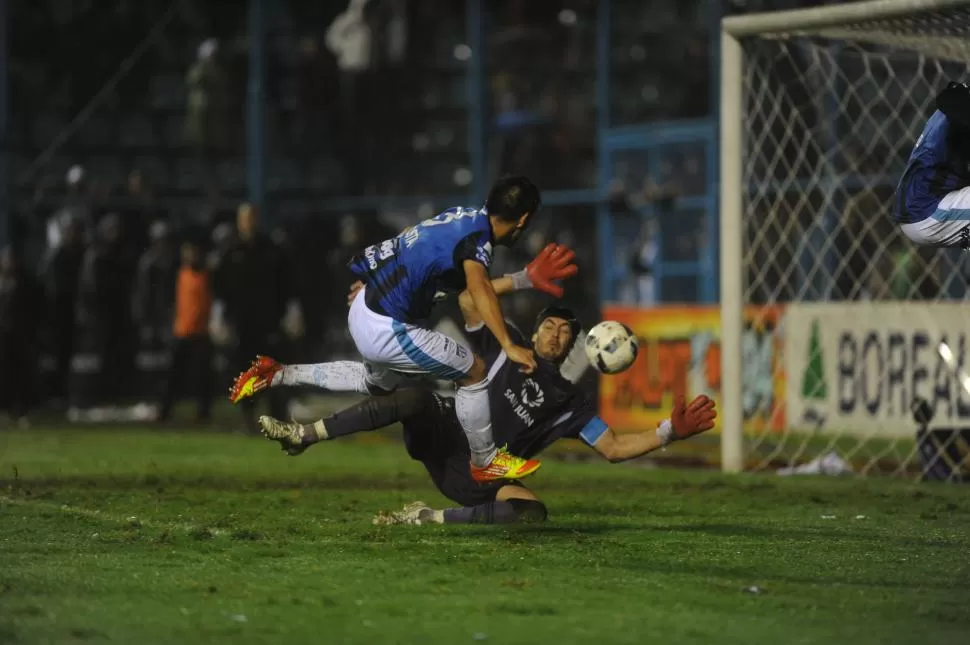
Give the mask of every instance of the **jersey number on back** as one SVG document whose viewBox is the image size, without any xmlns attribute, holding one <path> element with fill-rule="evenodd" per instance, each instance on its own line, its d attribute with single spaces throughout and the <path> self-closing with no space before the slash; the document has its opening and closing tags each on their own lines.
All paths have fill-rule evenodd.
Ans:
<svg viewBox="0 0 970 645">
<path fill-rule="evenodd" d="M 433 218 L 428 219 L 421 222 L 421 226 L 435 226 L 450 223 L 462 218 L 471 217 L 478 213 L 478 209 L 455 207 L 438 215 Z"/>
<path fill-rule="evenodd" d="M 419 225 L 406 228 L 397 236 L 402 239 L 406 248 L 410 249 L 415 242 L 420 238 L 420 232 L 422 227 L 431 227 L 450 223 L 463 218 L 474 216 L 479 211 L 469 208 L 455 207 L 436 216 L 422 221 Z"/>
</svg>

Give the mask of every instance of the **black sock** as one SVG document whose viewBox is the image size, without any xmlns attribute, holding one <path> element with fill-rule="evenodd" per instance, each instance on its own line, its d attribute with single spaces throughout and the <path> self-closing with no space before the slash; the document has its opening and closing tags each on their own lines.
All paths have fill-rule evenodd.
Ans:
<svg viewBox="0 0 970 645">
<path fill-rule="evenodd" d="M 444 523 L 493 524 L 500 524 L 513 523 L 519 521 L 528 522 L 545 520 L 547 516 L 546 506 L 542 502 L 535 500 L 511 499 L 506 501 L 494 501 L 470 507 L 444 509 L 443 514 Z"/>
</svg>

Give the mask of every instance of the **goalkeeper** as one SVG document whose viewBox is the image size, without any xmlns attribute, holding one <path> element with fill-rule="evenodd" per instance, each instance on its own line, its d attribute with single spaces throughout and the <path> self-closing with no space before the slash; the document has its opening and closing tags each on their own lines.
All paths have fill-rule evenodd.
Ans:
<svg viewBox="0 0 970 645">
<path fill-rule="evenodd" d="M 927 122 L 911 153 L 907 166 L 897 187 L 893 215 L 905 235 L 916 244 L 928 246 L 970 248 L 970 87 L 965 83 L 951 82 L 936 98 L 934 111 Z"/>
<path fill-rule="evenodd" d="M 596 414 L 595 406 L 578 387 L 561 375 L 562 367 L 581 330 L 571 310 L 551 306 L 537 316 L 530 342 L 537 356 L 537 369 L 530 375 L 524 374 L 504 354 L 495 337 L 488 330 L 467 291 L 459 295 L 459 303 L 473 347 L 486 362 L 489 375 L 488 391 L 497 441 L 522 455 L 534 456 L 560 438 L 579 438 L 612 462 L 635 458 L 713 427 L 715 412 L 713 400 L 701 395 L 688 404 L 678 400 L 670 420 L 655 429 L 635 434 L 615 434 Z M 390 524 L 455 523 L 505 523 L 546 519 L 546 506 L 518 480 L 477 483 L 467 468 L 469 448 L 455 413 L 453 400 L 419 388 L 407 388 L 385 396 L 374 397 L 312 424 L 287 423 L 265 416 L 259 420 L 267 437 L 276 441 L 291 455 L 299 454 L 314 443 L 402 422 L 405 444 L 411 457 L 423 463 L 439 492 L 461 506 L 438 511 L 418 501 L 401 511 L 377 516 L 374 522 Z M 311 368 L 296 366 L 277 366 L 281 378 L 272 378 L 272 385 L 316 385 Z M 492 282 L 498 295 L 515 289 L 514 281 L 505 276 Z M 510 324 L 509 331 L 516 343 L 525 344 L 524 336 Z"/>
</svg>

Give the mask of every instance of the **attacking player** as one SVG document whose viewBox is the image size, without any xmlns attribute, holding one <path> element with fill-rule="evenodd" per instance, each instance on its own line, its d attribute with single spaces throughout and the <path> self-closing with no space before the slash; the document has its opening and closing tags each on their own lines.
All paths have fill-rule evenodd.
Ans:
<svg viewBox="0 0 970 645">
<path fill-rule="evenodd" d="M 466 290 L 508 360 L 530 374 L 537 365 L 532 351 L 513 342 L 489 277 L 493 245 L 512 245 L 541 207 L 539 190 L 525 177 L 511 177 L 495 182 L 482 209 L 454 208 L 407 229 L 394 238 L 368 248 L 350 261 L 350 268 L 364 285 L 351 304 L 348 320 L 350 333 L 365 363 L 333 362 L 314 366 L 320 386 L 328 390 L 380 394 L 393 392 L 406 374 L 430 374 L 458 385 L 454 408 L 470 449 L 470 468 L 475 481 L 522 478 L 536 472 L 541 462 L 516 456 L 494 443 L 489 409 L 485 362 L 467 347 L 425 326 L 439 292 Z M 266 369 L 259 360 L 234 383 L 229 396 L 234 403 L 266 386 Z M 509 278 L 529 285 L 531 276 L 524 273 Z"/>
<path fill-rule="evenodd" d="M 634 434 L 615 433 L 597 416 L 594 405 L 579 388 L 561 376 L 560 369 L 581 329 L 571 310 L 550 306 L 536 318 L 531 343 L 538 358 L 534 373 L 524 374 L 511 362 L 485 324 L 471 295 L 467 291 L 458 296 L 467 331 L 488 369 L 488 389 L 497 442 L 506 443 L 515 453 L 533 457 L 560 438 L 579 438 L 614 463 L 634 458 L 712 428 L 716 414 L 713 400 L 701 395 L 686 406 L 682 398 L 676 404 L 670 419 L 656 429 Z M 475 482 L 467 468 L 469 452 L 452 399 L 420 388 L 403 388 L 388 396 L 374 397 L 312 424 L 300 424 L 264 417 L 259 420 L 265 435 L 294 456 L 315 443 L 385 426 L 402 421 L 406 446 L 411 457 L 423 463 L 438 490 L 462 507 L 438 510 L 416 501 L 402 511 L 378 516 L 376 523 L 505 523 L 546 519 L 546 506 L 519 481 Z M 290 377 L 273 380 L 274 385 L 316 385 L 312 372 L 293 366 L 277 366 L 277 372 Z M 507 276 L 492 281 L 497 295 L 514 291 L 517 285 Z M 523 344 L 527 341 L 516 328 L 509 326 L 515 343 Z"/>
<path fill-rule="evenodd" d="M 893 214 L 905 235 L 915 243 L 927 246 L 970 248 L 970 87 L 964 83 L 951 82 L 936 98 L 936 109 L 930 117 L 915 145 L 903 175 L 897 187 Z"/>
</svg>

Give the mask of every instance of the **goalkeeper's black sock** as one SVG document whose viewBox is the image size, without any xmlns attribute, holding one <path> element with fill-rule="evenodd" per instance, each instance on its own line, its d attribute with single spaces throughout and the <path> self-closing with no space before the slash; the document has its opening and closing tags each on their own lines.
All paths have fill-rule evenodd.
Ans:
<svg viewBox="0 0 970 645">
<path fill-rule="evenodd" d="M 545 505 L 537 500 L 512 499 L 504 501 L 494 501 L 470 507 L 451 508 L 443 510 L 443 523 L 480 524 L 503 524 L 519 522 L 529 522 L 544 521 L 547 517 L 547 511 Z"/>
</svg>

